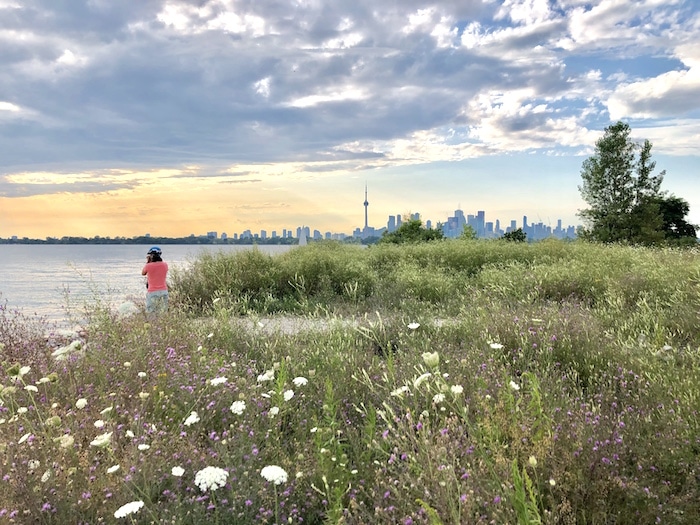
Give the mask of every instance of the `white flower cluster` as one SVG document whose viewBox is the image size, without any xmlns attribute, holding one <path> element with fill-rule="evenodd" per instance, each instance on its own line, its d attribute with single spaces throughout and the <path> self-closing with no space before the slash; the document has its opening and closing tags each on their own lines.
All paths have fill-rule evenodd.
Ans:
<svg viewBox="0 0 700 525">
<path fill-rule="evenodd" d="M 139 500 L 140 501 L 133 501 L 124 505 L 117 510 L 114 514 L 114 518 L 120 518 L 129 516 L 129 515 L 137 512 L 144 506 L 144 502 Z"/>
<path fill-rule="evenodd" d="M 208 466 L 196 473 L 194 482 L 203 492 L 212 491 L 224 486 L 226 484 L 229 474 L 226 470 L 216 467 Z"/>
<path fill-rule="evenodd" d="M 268 465 L 262 469 L 260 473 L 263 478 L 270 482 L 274 483 L 275 485 L 279 485 L 287 482 L 288 478 L 287 472 L 282 468 L 276 465 Z"/>
</svg>

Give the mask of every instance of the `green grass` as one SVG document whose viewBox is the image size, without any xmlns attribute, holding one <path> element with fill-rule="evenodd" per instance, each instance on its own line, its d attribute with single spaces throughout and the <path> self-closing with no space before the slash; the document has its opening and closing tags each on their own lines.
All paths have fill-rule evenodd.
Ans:
<svg viewBox="0 0 700 525">
<path fill-rule="evenodd" d="M 84 337 L 45 333 L 52 328 L 1 309 L 0 436 L 0 523 L 233 523 L 456 524 L 460 523 L 691 524 L 700 522 L 700 426 L 700 252 L 543 241 L 530 244 L 474 241 L 446 241 L 421 245 L 356 247 L 321 242 L 271 258 L 254 250 L 230 255 L 202 255 L 188 271 L 172 275 L 171 312 L 153 320 L 139 314 L 124 318 L 106 309 L 95 308 Z M 226 470 L 224 487 L 205 491 L 195 484 L 196 473 L 209 466 Z M 270 330 L 270 316 L 310 321 L 299 331 Z M 283 468 L 288 478 L 276 486 L 259 474 L 269 464 Z M 116 509 L 136 500 L 144 507 L 124 518 L 114 518 Z M 236 401 L 246 402 L 240 414 L 231 410 Z M 82 341 L 80 348 L 67 349 L 73 339 Z M 64 356 L 51 355 L 62 346 Z"/>
</svg>

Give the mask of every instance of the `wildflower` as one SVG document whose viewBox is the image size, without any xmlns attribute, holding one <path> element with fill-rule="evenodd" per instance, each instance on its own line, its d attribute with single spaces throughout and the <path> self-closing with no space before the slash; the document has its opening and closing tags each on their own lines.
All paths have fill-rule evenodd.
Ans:
<svg viewBox="0 0 700 525">
<path fill-rule="evenodd" d="M 283 397 L 285 401 L 287 401 L 291 400 L 294 396 L 294 391 L 292 390 L 287 390 L 283 393 Z"/>
<path fill-rule="evenodd" d="M 60 447 L 63 448 L 70 448 L 72 447 L 74 443 L 74 439 L 72 435 L 71 435 L 66 434 L 54 439 L 55 442 L 58 442 Z"/>
<path fill-rule="evenodd" d="M 273 418 L 277 415 L 278 415 L 280 410 L 279 407 L 275 406 L 274 406 L 270 408 L 269 413 L 270 417 Z"/>
<path fill-rule="evenodd" d="M 460 385 L 452 385 L 450 388 L 452 394 L 456 396 L 462 394 L 463 392 L 463 387 Z"/>
<path fill-rule="evenodd" d="M 174 466 L 176 467 L 172 467 L 171 472 L 172 475 L 176 477 L 181 477 L 184 473 L 184 468 L 183 468 L 180 466 Z"/>
<path fill-rule="evenodd" d="M 207 335 L 207 339 L 208 337 L 209 339 L 213 337 L 214 335 L 214 333 L 210 333 Z"/>
<path fill-rule="evenodd" d="M 440 393 L 433 395 L 433 403 L 438 404 L 444 401 L 445 399 L 445 395 L 441 393 Z"/>
<path fill-rule="evenodd" d="M 503 348 L 503 345 L 499 343 L 493 342 L 491 343 L 489 343 L 490 348 L 495 350 L 499 350 Z"/>
<path fill-rule="evenodd" d="M 109 444 L 111 440 L 112 432 L 108 432 L 103 434 L 99 435 L 93 440 L 90 442 L 90 446 L 92 446 L 100 448 L 105 447 Z"/>
<path fill-rule="evenodd" d="M 107 473 L 110 474 L 115 472 L 119 470 L 120 469 L 120 465 L 118 464 L 112 466 L 107 469 Z"/>
<path fill-rule="evenodd" d="M 105 426 L 105 422 L 102 420 L 96 420 L 93 424 L 95 428 L 102 428 Z"/>
<path fill-rule="evenodd" d="M 45 424 L 45 425 L 49 427 L 58 426 L 61 424 L 61 419 L 59 416 L 55 415 L 50 417 L 46 419 Z"/>
<path fill-rule="evenodd" d="M 128 361 L 127 361 L 123 363 L 123 366 L 126 368 L 130 368 L 132 365 L 132 363 Z"/>
<path fill-rule="evenodd" d="M 311 434 L 312 433 L 316 433 L 318 431 L 318 427 L 314 427 L 310 429 Z"/>
<path fill-rule="evenodd" d="M 23 388 L 27 391 L 36 392 L 38 392 L 38 388 L 34 385 L 27 385 Z"/>
<path fill-rule="evenodd" d="M 218 377 L 214 378 L 209 381 L 211 386 L 216 386 L 221 384 L 225 384 L 228 380 L 227 377 L 223 376 L 222 377 Z"/>
<path fill-rule="evenodd" d="M 556 481 L 554 479 L 550 478 L 549 481 L 550 486 L 554 486 L 556 485 Z"/>
<path fill-rule="evenodd" d="M 139 394 L 139 398 L 143 400 L 147 399 L 150 395 L 150 393 L 146 392 L 140 392 Z"/>
<path fill-rule="evenodd" d="M 147 377 L 147 374 L 145 372 L 141 371 L 137 374 L 139 378 L 143 378 L 142 379 Z"/>
<path fill-rule="evenodd" d="M 403 395 L 405 393 L 409 392 L 409 387 L 404 385 L 392 391 L 390 395 L 395 397 L 399 397 Z"/>
<path fill-rule="evenodd" d="M 296 377 L 292 380 L 293 384 L 297 387 L 306 386 L 304 385 L 308 384 L 308 379 L 304 378 L 306 377 Z"/>
<path fill-rule="evenodd" d="M 108 406 L 110 407 L 107 407 L 100 412 L 101 415 L 106 415 L 110 413 L 113 409 L 113 406 Z"/>
<path fill-rule="evenodd" d="M 18 413 L 16 414 L 24 414 L 28 412 L 28 408 L 26 407 L 18 407 L 16 412 Z"/>
<path fill-rule="evenodd" d="M 243 413 L 246 407 L 246 403 L 242 400 L 238 400 L 238 401 L 233 402 L 230 408 L 231 412 L 234 414 L 239 415 Z"/>
<path fill-rule="evenodd" d="M 426 352 L 421 355 L 427 367 L 437 367 L 439 364 L 439 356 L 438 352 Z"/>
<path fill-rule="evenodd" d="M 213 299 L 212 303 L 215 304 L 221 300 L 221 297 L 215 297 L 217 298 Z"/>
<path fill-rule="evenodd" d="M 86 399 L 85 398 L 81 398 L 76 401 L 76 408 L 81 409 L 85 408 L 86 407 L 88 403 Z"/>
<path fill-rule="evenodd" d="M 228 477 L 229 473 L 223 469 L 216 467 L 208 466 L 196 473 L 194 482 L 204 493 L 208 490 L 213 491 L 225 485 Z"/>
<path fill-rule="evenodd" d="M 114 517 L 117 518 L 127 517 L 128 515 L 133 514 L 137 512 L 144 506 L 144 502 L 140 500 L 136 501 L 133 501 L 122 506 L 114 513 Z"/>
<path fill-rule="evenodd" d="M 427 372 L 414 379 L 413 385 L 416 389 L 428 378 L 433 374 L 429 372 Z"/>
<path fill-rule="evenodd" d="M 150 445 L 146 444 L 139 444 L 137 448 L 139 449 L 137 450 L 144 451 L 150 449 Z"/>
<path fill-rule="evenodd" d="M 186 426 L 190 426 L 200 421 L 200 419 L 196 411 L 192 411 L 189 416 L 185 419 L 184 424 Z"/>
<path fill-rule="evenodd" d="M 19 441 L 18 439 L 18 444 L 21 444 L 28 440 L 31 435 L 31 433 L 27 433 L 20 437 Z"/>
<path fill-rule="evenodd" d="M 61 361 L 66 359 L 68 355 L 74 352 L 78 351 L 82 349 L 82 342 L 79 340 L 75 340 L 68 345 L 61 347 L 56 350 L 51 354 L 57 361 Z"/>
<path fill-rule="evenodd" d="M 258 375 L 257 380 L 259 382 L 263 382 L 270 381 L 275 378 L 274 377 L 274 369 L 267 370 L 264 374 Z"/>
<path fill-rule="evenodd" d="M 270 482 L 274 483 L 275 485 L 279 485 L 287 482 L 288 478 L 287 472 L 282 468 L 276 465 L 268 465 L 262 469 L 260 473 L 263 478 Z"/>
<path fill-rule="evenodd" d="M 520 385 L 518 385 L 515 381 L 511 380 L 509 384 L 511 389 L 515 391 L 519 391 L 520 389 Z"/>
<path fill-rule="evenodd" d="M 41 478 L 41 482 L 44 483 L 50 479 L 51 474 L 51 470 L 50 469 L 46 471 L 45 472 Z"/>
<path fill-rule="evenodd" d="M 537 459 L 533 456 L 531 455 L 528 460 L 528 463 L 531 467 L 535 468 L 537 465 Z"/>
<path fill-rule="evenodd" d="M 413 323 L 410 323 L 406 326 L 411 330 L 415 330 L 420 327 L 420 324 L 415 322 L 411 322 Z"/>
<path fill-rule="evenodd" d="M 35 470 L 40 467 L 41 464 L 39 460 L 29 460 L 27 464 L 28 470 L 31 471 Z"/>
<path fill-rule="evenodd" d="M 134 431 L 128 430 L 125 433 L 126 437 L 130 438 L 134 438 L 135 436 L 133 432 Z"/>
</svg>

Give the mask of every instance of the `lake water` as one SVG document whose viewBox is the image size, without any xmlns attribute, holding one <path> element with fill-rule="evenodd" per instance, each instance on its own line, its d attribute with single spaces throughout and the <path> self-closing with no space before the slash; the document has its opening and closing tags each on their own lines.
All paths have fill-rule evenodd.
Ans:
<svg viewBox="0 0 700 525">
<path fill-rule="evenodd" d="M 19 311 L 27 317 L 44 317 L 60 323 L 67 319 L 67 307 L 75 313 L 81 311 L 84 304 L 94 303 L 97 298 L 116 307 L 123 302 L 136 298 L 142 302 L 145 297 L 145 279 L 141 274 L 149 245 L 12 245 L 0 244 L 0 304 L 6 304 L 8 311 Z M 253 249 L 251 245 L 163 245 L 163 260 L 167 262 L 170 268 L 185 268 L 196 256 L 204 251 L 215 252 L 230 252 Z M 257 245 L 256 249 L 273 255 L 287 251 L 293 246 L 285 245 Z"/>
</svg>

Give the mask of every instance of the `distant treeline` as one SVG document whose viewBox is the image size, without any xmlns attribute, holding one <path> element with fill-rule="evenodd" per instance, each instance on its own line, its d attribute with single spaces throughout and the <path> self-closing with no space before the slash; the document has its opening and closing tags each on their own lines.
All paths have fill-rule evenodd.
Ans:
<svg viewBox="0 0 700 525">
<path fill-rule="evenodd" d="M 14 238 L 0 238 L 0 244 L 119 244 L 123 245 L 134 244 L 140 245 L 149 244 L 163 245 L 174 244 L 213 245 L 233 244 L 242 245 L 262 244 L 281 245 L 291 245 L 299 243 L 297 238 L 283 238 L 279 237 L 263 239 L 264 238 L 245 237 L 237 239 L 228 238 L 224 239 L 201 236 L 191 236 L 174 238 L 166 237 L 141 236 L 129 238 L 125 237 L 102 237 L 98 236 L 89 238 L 83 237 L 65 236 L 60 238 L 47 237 L 46 239 Z"/>
</svg>

